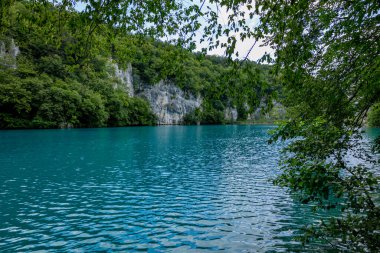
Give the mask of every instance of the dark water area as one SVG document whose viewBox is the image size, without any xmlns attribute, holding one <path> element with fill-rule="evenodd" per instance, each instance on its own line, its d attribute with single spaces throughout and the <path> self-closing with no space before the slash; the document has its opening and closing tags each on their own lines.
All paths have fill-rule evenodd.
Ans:
<svg viewBox="0 0 380 253">
<path fill-rule="evenodd" d="M 230 125 L 226 126 L 183 126 L 53 130 L 0 131 L 0 252 L 66 251 L 75 252 L 139 251 L 146 252 L 207 252 L 214 251 L 237 252 L 261 252 L 312 251 L 312 247 L 306 249 L 292 239 L 304 224 L 318 219 L 323 213 L 312 213 L 309 207 L 297 204 L 284 189 L 275 186 L 269 181 L 280 172 L 277 165 L 281 144 L 267 145 L 268 132 L 273 126 Z"/>
</svg>

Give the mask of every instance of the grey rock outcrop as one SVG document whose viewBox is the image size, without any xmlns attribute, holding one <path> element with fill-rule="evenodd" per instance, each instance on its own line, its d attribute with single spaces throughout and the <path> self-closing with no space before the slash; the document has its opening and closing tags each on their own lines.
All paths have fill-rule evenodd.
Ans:
<svg viewBox="0 0 380 253">
<path fill-rule="evenodd" d="M 236 121 L 238 117 L 238 113 L 236 108 L 228 107 L 226 109 L 225 107 L 224 113 L 224 117 L 226 121 L 228 121 L 232 122 Z"/>
<path fill-rule="evenodd" d="M 0 41 L 0 65 L 10 68 L 15 68 L 17 67 L 16 63 L 16 59 L 18 55 L 20 52 L 19 47 L 15 45 L 14 39 L 11 39 L 8 44 L 4 41 Z"/>
<path fill-rule="evenodd" d="M 132 97 L 141 97 L 146 99 L 149 103 L 153 112 L 157 118 L 157 123 L 163 125 L 182 124 L 185 116 L 198 108 L 201 108 L 202 100 L 199 96 L 197 97 L 190 93 L 185 92 L 173 83 L 171 82 L 162 80 L 158 83 L 154 85 L 143 83 L 138 83 L 134 85 L 132 65 L 128 63 L 127 69 L 123 69 L 116 63 L 111 60 L 111 66 L 113 70 L 112 74 L 118 80 L 114 84 L 114 89 L 119 88 L 125 91 Z M 224 116 L 226 121 L 233 122 L 237 120 L 238 114 L 236 108 L 228 107 L 224 111 Z"/>
<path fill-rule="evenodd" d="M 158 117 L 158 124 L 179 124 L 183 123 L 183 119 L 185 115 L 192 112 L 197 108 L 201 107 L 202 100 L 198 97 L 196 97 L 191 94 L 186 93 L 178 87 L 171 83 L 161 81 L 155 85 L 145 85 L 140 88 L 140 92 L 135 95 L 146 98 L 150 104 L 154 114 Z"/>
<path fill-rule="evenodd" d="M 6 54 L 6 50 L 5 43 L 2 41 L 0 41 L 0 59 L 3 59 L 4 58 Z"/>
<path fill-rule="evenodd" d="M 254 112 L 248 115 L 248 120 L 261 120 L 272 121 L 285 119 L 286 115 L 286 108 L 280 103 L 276 101 L 273 101 L 273 105 L 272 109 L 268 112 L 263 109 L 267 106 L 265 100 L 262 100 L 258 108 L 256 108 Z"/>
<path fill-rule="evenodd" d="M 16 58 L 20 52 L 20 51 L 19 47 L 15 45 L 14 39 L 11 39 L 11 42 L 9 48 L 9 53 L 13 59 L 17 59 Z"/>
<path fill-rule="evenodd" d="M 124 90 L 128 93 L 129 96 L 133 97 L 134 95 L 133 80 L 132 69 L 132 65 L 129 63 L 126 70 L 125 68 L 125 70 L 119 67 L 118 64 L 114 63 L 112 65 L 115 71 L 114 72 L 116 78 L 119 79 L 119 83 L 115 83 L 114 86 L 114 88 L 120 88 Z"/>
</svg>

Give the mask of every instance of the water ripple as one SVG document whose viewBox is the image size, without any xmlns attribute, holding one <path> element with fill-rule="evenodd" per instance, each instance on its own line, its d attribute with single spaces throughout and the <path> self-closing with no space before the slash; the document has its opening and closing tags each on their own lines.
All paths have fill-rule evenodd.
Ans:
<svg viewBox="0 0 380 253">
<path fill-rule="evenodd" d="M 276 166 L 280 147 L 266 144 L 268 126 L 224 126 L 136 128 L 29 131 L 16 131 L 0 132 L 0 163 L 2 167 L 0 173 L 0 250 L 15 252 L 56 251 L 84 252 L 93 251 L 205 252 L 214 251 L 239 252 L 267 252 L 308 251 L 291 239 L 301 225 L 316 218 L 319 214 L 312 214 L 308 209 L 295 203 L 284 190 L 272 185 L 268 180 L 280 172 Z"/>
</svg>

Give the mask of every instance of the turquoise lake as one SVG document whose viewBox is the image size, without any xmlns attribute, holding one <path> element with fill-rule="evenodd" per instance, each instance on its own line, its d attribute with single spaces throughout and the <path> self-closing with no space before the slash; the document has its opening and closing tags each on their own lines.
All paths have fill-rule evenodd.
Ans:
<svg viewBox="0 0 380 253">
<path fill-rule="evenodd" d="M 96 252 L 118 251 L 127 252 L 209 252 L 214 251 L 237 252 L 256 252 L 309 251 L 292 239 L 302 225 L 317 219 L 319 214 L 313 214 L 308 206 L 300 205 L 283 189 L 272 185 L 270 181 L 279 171 L 277 164 L 281 145 L 267 145 L 268 131 L 273 126 L 172 126 L 89 129 L 0 131 L 0 251 L 17 252 L 45 251 Z"/>
</svg>

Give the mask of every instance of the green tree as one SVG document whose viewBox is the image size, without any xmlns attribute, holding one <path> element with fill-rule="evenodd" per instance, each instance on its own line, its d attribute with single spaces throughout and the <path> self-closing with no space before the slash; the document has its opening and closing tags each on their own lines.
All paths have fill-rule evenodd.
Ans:
<svg viewBox="0 0 380 253">
<path fill-rule="evenodd" d="M 32 108 L 31 109 L 32 94 L 28 90 L 24 89 L 18 80 L 13 80 L 9 83 L 0 83 L 0 128 L 18 128 L 31 125 L 28 122 L 28 115 Z"/>
<path fill-rule="evenodd" d="M 380 39 L 379 15 L 380 6 L 378 1 L 274 1 L 264 0 L 256 2 L 255 13 L 260 16 L 261 23 L 257 28 L 257 38 L 263 38 L 276 50 L 275 65 L 281 83 L 286 94 L 286 104 L 292 113 L 290 120 L 283 123 L 273 133 L 272 140 L 291 140 L 290 144 L 285 148 L 282 163 L 283 174 L 274 182 L 287 187 L 298 196 L 303 203 L 316 203 L 318 208 L 339 210 L 342 215 L 325 220 L 319 225 L 310 224 L 305 233 L 304 242 L 318 238 L 326 241 L 338 249 L 359 252 L 378 252 L 380 248 L 380 209 L 377 197 L 379 192 L 378 161 L 371 158 L 377 152 L 363 146 L 361 128 L 369 108 L 380 101 Z M 349 161 L 353 156 L 360 161 L 357 165 Z"/>
<path fill-rule="evenodd" d="M 41 90 L 37 95 L 42 102 L 38 109 L 38 111 L 34 122 L 39 125 L 43 127 L 73 127 L 78 126 L 79 122 L 79 113 L 77 109 L 80 107 L 82 97 L 80 95 L 76 90 L 70 88 L 63 82 L 59 81 L 52 86 L 47 89 Z"/>
<path fill-rule="evenodd" d="M 79 108 L 80 114 L 78 118 L 79 122 L 79 126 L 86 127 L 101 127 L 106 126 L 107 121 L 109 116 L 106 109 L 103 98 L 100 94 L 88 89 L 83 89 L 81 96 L 82 100 Z"/>
<path fill-rule="evenodd" d="M 369 126 L 376 127 L 380 127 L 380 103 L 377 103 L 370 109 L 368 117 L 368 122 Z"/>
</svg>

